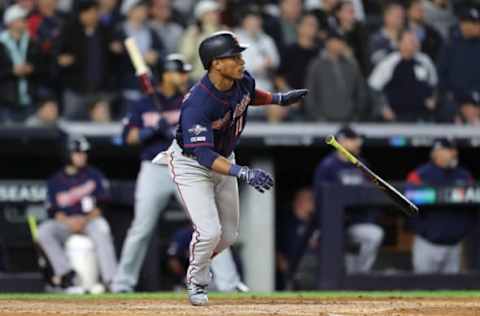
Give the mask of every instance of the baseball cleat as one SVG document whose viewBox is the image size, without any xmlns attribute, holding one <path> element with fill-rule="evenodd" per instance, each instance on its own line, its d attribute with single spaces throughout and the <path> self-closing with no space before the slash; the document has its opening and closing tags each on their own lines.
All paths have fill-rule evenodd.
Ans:
<svg viewBox="0 0 480 316">
<path fill-rule="evenodd" d="M 239 282 L 235 287 L 236 292 L 243 293 L 249 292 L 250 290 L 248 286 L 244 283 L 243 282 Z"/>
<path fill-rule="evenodd" d="M 190 303 L 194 306 L 203 306 L 207 305 L 208 301 L 207 290 L 207 285 L 199 285 L 192 283 L 188 284 L 187 285 L 187 291 Z"/>
</svg>

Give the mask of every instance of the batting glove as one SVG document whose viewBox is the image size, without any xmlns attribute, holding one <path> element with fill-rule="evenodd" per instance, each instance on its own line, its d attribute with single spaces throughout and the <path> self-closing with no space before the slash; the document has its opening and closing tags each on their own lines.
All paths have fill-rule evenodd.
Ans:
<svg viewBox="0 0 480 316">
<path fill-rule="evenodd" d="M 230 171 L 230 175 L 238 177 L 237 178 L 253 187 L 258 191 L 262 193 L 270 189 L 273 185 L 273 178 L 266 172 L 260 169 L 251 169 L 245 166 L 242 167 L 238 165 L 233 165 Z"/>
<path fill-rule="evenodd" d="M 302 100 L 306 95 L 308 93 L 308 89 L 300 89 L 296 90 L 292 90 L 284 93 L 276 93 L 272 94 L 272 103 L 277 104 L 283 106 L 287 106 L 295 103 Z"/>
</svg>

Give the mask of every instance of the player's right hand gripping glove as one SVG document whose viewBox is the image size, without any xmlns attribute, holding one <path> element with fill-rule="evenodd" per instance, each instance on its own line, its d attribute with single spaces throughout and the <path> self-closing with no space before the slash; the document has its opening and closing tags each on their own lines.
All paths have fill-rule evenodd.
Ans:
<svg viewBox="0 0 480 316">
<path fill-rule="evenodd" d="M 266 172 L 260 169 L 251 169 L 245 166 L 241 167 L 237 165 L 233 165 L 230 171 L 230 174 L 237 177 L 237 178 L 253 187 L 258 191 L 262 193 L 269 189 L 273 186 L 274 182 L 272 176 Z"/>
</svg>

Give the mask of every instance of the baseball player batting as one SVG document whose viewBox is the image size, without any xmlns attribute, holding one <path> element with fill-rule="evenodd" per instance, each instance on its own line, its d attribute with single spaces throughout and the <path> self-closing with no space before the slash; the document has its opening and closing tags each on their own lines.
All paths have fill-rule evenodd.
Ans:
<svg viewBox="0 0 480 316">
<path fill-rule="evenodd" d="M 199 49 L 200 58 L 207 73 L 199 82 L 195 84 L 183 100 L 179 125 L 175 138 L 168 150 L 170 172 L 186 210 L 193 223 L 194 231 L 190 247 L 190 262 L 187 274 L 187 290 L 189 299 L 192 305 L 204 305 L 208 304 L 207 289 L 210 279 L 209 267 L 211 259 L 228 247 L 237 240 L 239 225 L 239 203 L 237 179 L 246 183 L 262 193 L 273 186 L 273 178 L 262 169 L 254 169 L 236 164 L 233 151 L 245 126 L 249 106 L 275 104 L 286 106 L 302 100 L 308 91 L 304 89 L 291 91 L 284 93 L 272 93 L 255 88 L 255 80 L 244 68 L 245 63 L 241 54 L 247 47 L 240 44 L 232 32 L 222 31 L 213 34 L 201 42 Z"/>
<path fill-rule="evenodd" d="M 142 149 L 140 158 L 142 162 L 139 174 L 137 178 L 135 194 L 135 215 L 124 243 L 119 265 L 111 286 L 112 292 L 132 292 L 137 283 L 143 261 L 147 252 L 148 246 L 161 213 L 165 208 L 171 195 L 175 193 L 175 187 L 170 178 L 166 165 L 154 165 L 151 161 L 156 154 L 167 149 L 173 139 L 175 127 L 178 123 L 180 112 L 180 107 L 188 81 L 188 75 L 192 66 L 184 62 L 183 56 L 175 53 L 167 56 L 161 67 L 158 85 L 149 87 L 156 100 L 146 97 L 137 102 L 131 104 L 127 116 L 124 121 L 124 128 L 122 137 L 128 145 L 140 144 Z M 220 256 L 216 257 L 212 265 L 216 288 L 221 291 L 245 291 L 249 289 L 241 282 L 239 274 L 235 266 L 231 252 L 227 250 Z M 145 73 L 149 69 L 144 69 Z"/>
</svg>

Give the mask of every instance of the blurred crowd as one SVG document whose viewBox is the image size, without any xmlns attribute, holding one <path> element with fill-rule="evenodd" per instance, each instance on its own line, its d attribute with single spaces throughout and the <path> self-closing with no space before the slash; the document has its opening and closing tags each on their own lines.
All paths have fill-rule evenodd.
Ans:
<svg viewBox="0 0 480 316">
<path fill-rule="evenodd" d="M 443 0 L 382 1 L 368 0 L 264 0 L 260 1 L 214 0 L 4 0 L 0 4 L 0 124 L 24 123 L 30 126 L 50 126 L 62 121 L 88 121 L 103 123 L 120 120 L 125 114 L 129 104 L 141 98 L 142 94 L 122 41 L 127 37 L 133 37 L 156 78 L 160 77 L 162 61 L 170 53 L 180 53 L 194 66 L 190 76 L 191 84 L 204 74 L 197 52 L 199 42 L 213 32 L 224 29 L 234 30 L 240 41 L 250 45 L 244 54 L 247 70 L 253 74 L 259 87 L 273 91 L 306 87 L 311 91 L 304 103 L 291 108 L 272 107 L 267 110 L 251 111 L 252 119 L 271 122 L 292 121 L 318 121 L 341 122 L 367 121 L 404 122 L 453 122 L 459 124 L 478 124 L 480 120 L 480 19 L 479 1 Z"/>
</svg>

